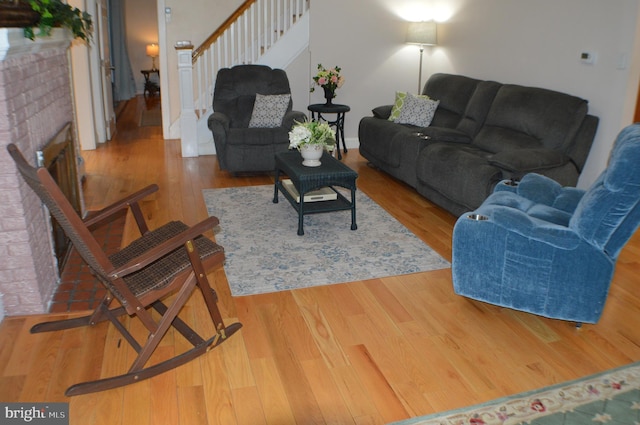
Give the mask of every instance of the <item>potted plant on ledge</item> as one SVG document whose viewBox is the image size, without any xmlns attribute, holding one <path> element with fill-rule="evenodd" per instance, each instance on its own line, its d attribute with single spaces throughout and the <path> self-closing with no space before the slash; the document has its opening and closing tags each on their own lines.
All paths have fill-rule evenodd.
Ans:
<svg viewBox="0 0 640 425">
<path fill-rule="evenodd" d="M 60 27 L 69 29 L 72 33 L 74 38 L 78 38 L 87 41 L 91 38 L 92 20 L 89 14 L 60 0 L 0 0 L 0 26 L 7 27 L 23 27 L 25 36 L 33 41 L 36 36 L 48 36 L 53 28 Z M 34 25 L 39 31 L 34 33 Z"/>
</svg>

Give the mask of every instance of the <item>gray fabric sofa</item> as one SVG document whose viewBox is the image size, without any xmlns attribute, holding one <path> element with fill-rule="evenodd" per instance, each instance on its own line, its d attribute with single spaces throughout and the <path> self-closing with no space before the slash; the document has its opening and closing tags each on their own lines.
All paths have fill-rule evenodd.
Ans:
<svg viewBox="0 0 640 425">
<path fill-rule="evenodd" d="M 497 183 L 505 179 L 518 179 L 532 171 L 550 177 L 564 186 L 575 186 L 588 156 L 598 124 L 598 118 L 588 114 L 587 100 L 552 90 L 475 79 L 464 76 L 439 73 L 431 75 L 422 93 L 440 102 L 429 127 L 422 127 L 389 121 L 392 105 L 381 106 L 373 109 L 373 116 L 363 118 L 359 125 L 359 151 L 371 164 L 413 187 L 423 196 L 457 216 L 477 208 L 492 192 Z"/>
</svg>

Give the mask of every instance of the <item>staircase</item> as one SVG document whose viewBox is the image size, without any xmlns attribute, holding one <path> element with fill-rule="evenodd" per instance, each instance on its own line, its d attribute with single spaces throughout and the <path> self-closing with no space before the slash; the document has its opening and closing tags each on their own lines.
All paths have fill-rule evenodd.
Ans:
<svg viewBox="0 0 640 425">
<path fill-rule="evenodd" d="M 309 46 L 309 0 L 247 0 L 200 46 L 194 49 L 191 45 L 177 46 L 181 108 L 180 121 L 183 158 L 215 153 L 212 135 L 207 126 L 207 120 L 212 111 L 213 92 L 217 73 L 219 69 L 241 64 L 262 64 L 277 68 L 284 68 Z"/>
</svg>

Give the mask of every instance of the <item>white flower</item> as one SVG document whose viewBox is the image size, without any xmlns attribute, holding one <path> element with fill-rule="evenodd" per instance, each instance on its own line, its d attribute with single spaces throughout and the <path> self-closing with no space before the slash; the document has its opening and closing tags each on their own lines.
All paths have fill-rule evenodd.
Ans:
<svg viewBox="0 0 640 425">
<path fill-rule="evenodd" d="M 308 144 L 321 145 L 328 151 L 332 151 L 335 145 L 335 131 L 326 122 L 308 121 L 303 122 L 297 122 L 296 124 L 288 134 L 289 135 L 290 149 L 299 149 L 300 147 Z"/>
<path fill-rule="evenodd" d="M 289 133 L 290 148 L 298 148 L 301 144 L 309 142 L 312 135 L 311 130 L 306 127 L 301 125 L 296 125 Z"/>
</svg>

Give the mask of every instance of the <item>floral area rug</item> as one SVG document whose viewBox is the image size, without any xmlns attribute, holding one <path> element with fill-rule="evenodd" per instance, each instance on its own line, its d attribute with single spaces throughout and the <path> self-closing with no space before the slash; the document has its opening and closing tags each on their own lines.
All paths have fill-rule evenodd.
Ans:
<svg viewBox="0 0 640 425">
<path fill-rule="evenodd" d="M 623 367 L 577 380 L 534 391 L 499 399 L 472 407 L 396 422 L 392 425 L 505 425 L 520 424 L 543 425 L 582 425 L 591 424 L 640 425 L 640 361 Z"/>
<path fill-rule="evenodd" d="M 309 215 L 304 217 L 304 235 L 297 236 L 297 213 L 281 193 L 277 204 L 273 203 L 273 185 L 202 190 L 208 214 L 219 218 L 220 224 L 215 233 L 216 242 L 224 247 L 226 255 L 225 271 L 233 295 L 240 296 L 354 281 L 447 268 L 451 265 L 362 192 L 356 191 L 357 230 L 351 230 L 351 212 L 345 211 Z"/>
</svg>

